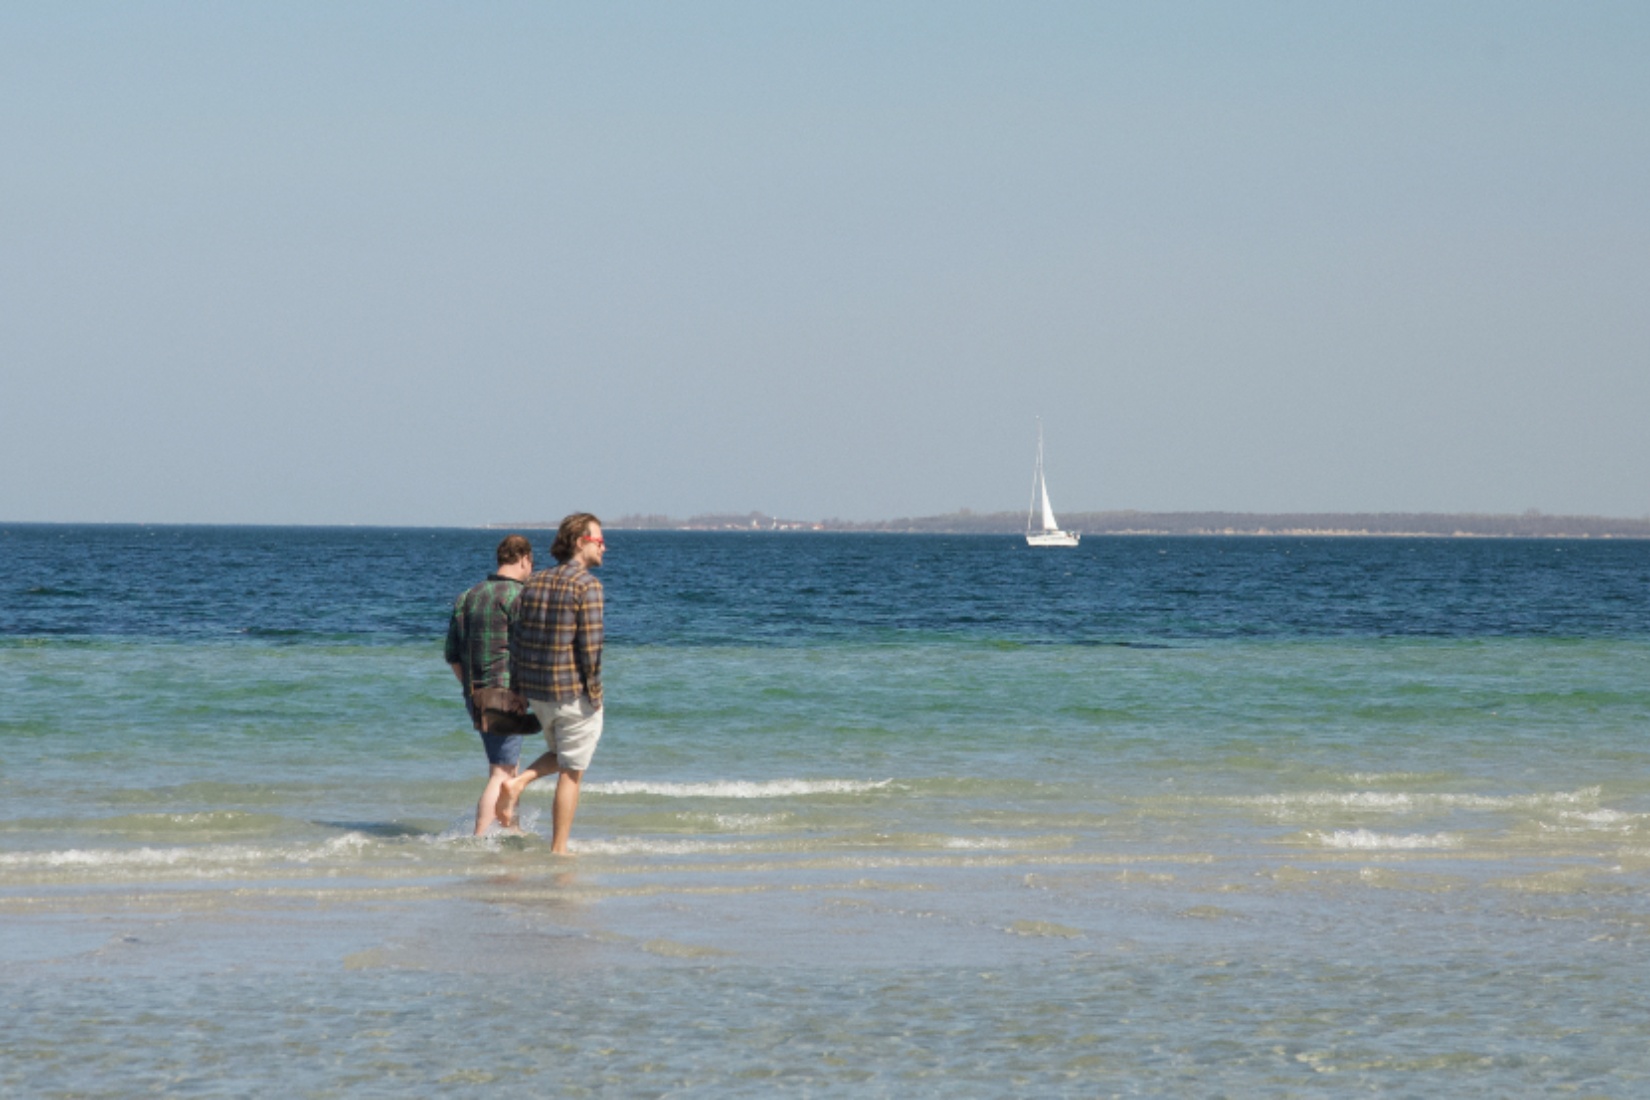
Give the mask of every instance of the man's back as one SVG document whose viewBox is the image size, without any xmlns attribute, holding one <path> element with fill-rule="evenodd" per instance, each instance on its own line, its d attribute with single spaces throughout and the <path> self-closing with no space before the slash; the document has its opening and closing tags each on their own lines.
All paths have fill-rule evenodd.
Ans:
<svg viewBox="0 0 1650 1100">
<path fill-rule="evenodd" d="M 601 583 L 576 559 L 532 576 L 522 590 L 512 624 L 509 643 L 511 671 L 516 690 L 531 698 L 567 701 L 585 694 L 596 709 L 601 707 L 601 662 L 604 632 L 603 620 L 604 598 Z"/>
<path fill-rule="evenodd" d="M 467 693 L 470 687 L 509 687 L 511 683 L 508 648 L 510 624 L 522 589 L 523 582 L 494 573 L 459 596 L 455 602 L 445 646 L 447 663 L 461 665 Z"/>
</svg>

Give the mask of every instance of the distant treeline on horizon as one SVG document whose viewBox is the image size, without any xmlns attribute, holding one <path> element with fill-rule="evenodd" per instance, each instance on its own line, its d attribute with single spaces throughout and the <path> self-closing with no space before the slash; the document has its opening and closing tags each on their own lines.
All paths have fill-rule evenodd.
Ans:
<svg viewBox="0 0 1650 1100">
<path fill-rule="evenodd" d="M 1440 513 L 1309 513 L 1147 512 L 1133 510 L 1062 514 L 1064 528 L 1092 535 L 1293 535 L 1375 537 L 1650 538 L 1650 517 L 1638 519 L 1546 514 L 1535 510 L 1515 515 Z M 661 515 L 623 515 L 604 524 L 611 530 L 766 531 L 810 531 L 939 534 L 1015 534 L 1025 531 L 1025 515 L 1018 512 L 975 513 L 966 509 L 952 514 L 880 521 L 810 520 L 785 519 L 758 512 L 739 514 L 702 514 L 682 519 Z M 553 528 L 553 521 L 492 525 L 525 529 Z"/>
</svg>

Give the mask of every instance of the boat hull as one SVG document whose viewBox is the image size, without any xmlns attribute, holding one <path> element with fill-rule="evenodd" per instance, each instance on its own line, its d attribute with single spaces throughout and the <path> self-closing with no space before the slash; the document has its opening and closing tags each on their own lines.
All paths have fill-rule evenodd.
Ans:
<svg viewBox="0 0 1650 1100">
<path fill-rule="evenodd" d="M 1040 532 L 1028 532 L 1025 537 L 1028 545 L 1032 547 L 1074 547 L 1080 544 L 1080 533 L 1056 530 Z"/>
</svg>

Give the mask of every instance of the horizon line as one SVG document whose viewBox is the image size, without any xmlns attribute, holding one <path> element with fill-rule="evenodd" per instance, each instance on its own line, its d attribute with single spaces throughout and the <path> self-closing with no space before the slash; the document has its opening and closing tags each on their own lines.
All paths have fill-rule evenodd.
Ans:
<svg viewBox="0 0 1650 1100">
<path fill-rule="evenodd" d="M 1119 521 L 1132 520 L 1178 527 L 1199 521 L 1215 521 L 1247 527 L 1307 524 L 1309 529 L 1347 531 L 1346 525 L 1334 521 L 1389 521 L 1398 519 L 1427 521 L 1428 526 L 1451 522 L 1546 527 L 1561 524 L 1634 529 L 1634 533 L 1650 535 L 1650 513 L 1635 517 L 1580 513 L 1556 513 L 1535 509 L 1513 512 L 1387 510 L 1383 511 L 1248 511 L 1213 509 L 1154 510 L 1117 509 L 1098 511 L 1063 510 L 1066 523 L 1106 526 L 1106 533 L 1169 533 L 1135 526 L 1116 527 Z M 617 530 L 679 529 L 700 530 L 808 530 L 857 532 L 924 533 L 960 526 L 980 529 L 955 533 L 1014 533 L 1002 525 L 1022 523 L 1020 511 L 981 512 L 966 508 L 951 512 L 868 520 L 787 518 L 758 510 L 742 512 L 702 512 L 683 517 L 629 511 L 603 524 Z M 543 529 L 556 527 L 560 520 L 491 521 L 467 523 L 321 521 L 121 520 L 0 520 L 0 527 L 16 526 L 352 528 L 418 530 L 495 530 L 508 528 Z M 1198 533 L 1223 533 L 1199 529 Z"/>
</svg>

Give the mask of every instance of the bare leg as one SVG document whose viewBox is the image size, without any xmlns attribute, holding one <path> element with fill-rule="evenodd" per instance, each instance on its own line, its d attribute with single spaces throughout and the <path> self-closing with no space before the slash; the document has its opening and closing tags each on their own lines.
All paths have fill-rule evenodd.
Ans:
<svg viewBox="0 0 1650 1100">
<path fill-rule="evenodd" d="M 552 854 L 568 855 L 567 845 L 571 826 L 579 799 L 582 770 L 565 769 L 561 771 L 554 798 L 553 811 Z"/>
<path fill-rule="evenodd" d="M 516 827 L 516 809 L 522 792 L 534 781 L 555 772 L 557 758 L 555 752 L 546 752 L 512 779 L 507 779 L 495 793 L 496 802 L 494 813 L 502 824 L 510 828 Z"/>
<path fill-rule="evenodd" d="M 488 779 L 477 805 L 474 830 L 474 835 L 478 837 L 483 836 L 494 819 L 494 808 L 499 798 L 501 790 L 510 778 L 513 769 L 504 765 L 490 764 Z"/>
</svg>

